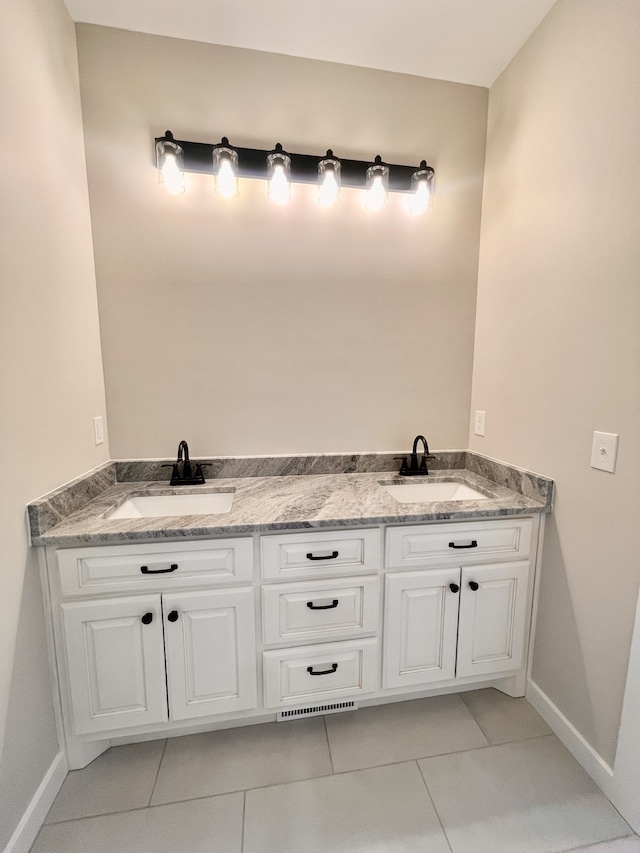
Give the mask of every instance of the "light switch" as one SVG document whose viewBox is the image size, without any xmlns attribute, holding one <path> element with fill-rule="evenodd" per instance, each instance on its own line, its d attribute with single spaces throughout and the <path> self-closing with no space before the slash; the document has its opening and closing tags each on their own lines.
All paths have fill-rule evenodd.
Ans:
<svg viewBox="0 0 640 853">
<path fill-rule="evenodd" d="M 619 435 L 596 431 L 593 438 L 591 458 L 591 467 L 613 473 L 615 472 L 616 461 Z"/>
<path fill-rule="evenodd" d="M 486 412 L 477 410 L 475 413 L 474 431 L 475 435 L 481 436 L 485 436 L 485 422 Z"/>
<path fill-rule="evenodd" d="M 103 420 L 101 416 L 93 417 L 93 421 L 94 437 L 95 445 L 98 445 L 104 442 L 104 437 Z"/>
</svg>

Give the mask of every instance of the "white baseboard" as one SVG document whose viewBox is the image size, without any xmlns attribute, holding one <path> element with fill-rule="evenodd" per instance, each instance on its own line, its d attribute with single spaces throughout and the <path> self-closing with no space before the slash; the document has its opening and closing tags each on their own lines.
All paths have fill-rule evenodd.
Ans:
<svg viewBox="0 0 640 853">
<path fill-rule="evenodd" d="M 59 752 L 54 759 L 8 843 L 3 853 L 28 853 L 66 777 L 68 770 L 65 752 Z"/>
<path fill-rule="evenodd" d="M 529 680 L 526 689 L 526 698 L 578 762 L 601 789 L 606 796 L 610 796 L 612 790 L 613 770 L 595 750 L 541 689 L 537 684 Z"/>
</svg>

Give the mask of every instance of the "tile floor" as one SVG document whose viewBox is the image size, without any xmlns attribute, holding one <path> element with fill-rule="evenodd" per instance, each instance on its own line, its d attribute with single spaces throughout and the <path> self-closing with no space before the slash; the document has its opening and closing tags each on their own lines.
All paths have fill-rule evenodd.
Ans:
<svg viewBox="0 0 640 853">
<path fill-rule="evenodd" d="M 331 716 L 242 728 L 113 748 L 87 767 L 68 776 L 35 843 L 31 853 L 272 853 L 624 853 L 640 853 L 640 840 L 524 699 L 511 699 L 489 688 L 468 693 L 405 702 Z"/>
</svg>

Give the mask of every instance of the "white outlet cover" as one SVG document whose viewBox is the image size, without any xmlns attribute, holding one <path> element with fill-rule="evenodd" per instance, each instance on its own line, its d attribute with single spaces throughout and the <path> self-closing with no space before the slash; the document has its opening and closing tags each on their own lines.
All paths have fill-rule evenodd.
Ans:
<svg viewBox="0 0 640 853">
<path fill-rule="evenodd" d="M 609 433 L 594 431 L 591 456 L 591 467 L 597 469 L 612 473 L 615 473 L 619 435 Z"/>
<path fill-rule="evenodd" d="M 474 430 L 474 434 L 478 436 L 485 436 L 485 424 L 486 412 L 484 411 L 476 410 L 475 415 Z"/>
</svg>

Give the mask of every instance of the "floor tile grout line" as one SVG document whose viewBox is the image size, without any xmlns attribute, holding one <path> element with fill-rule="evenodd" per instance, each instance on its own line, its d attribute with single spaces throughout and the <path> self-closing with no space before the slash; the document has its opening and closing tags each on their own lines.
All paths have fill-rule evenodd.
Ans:
<svg viewBox="0 0 640 853">
<path fill-rule="evenodd" d="M 425 777 L 423 773 L 418 760 L 416 760 L 415 763 L 430 801 L 432 805 L 447 844 L 451 852 L 453 853 L 453 848 L 448 836 L 432 795 L 429 788 Z"/>
<path fill-rule="evenodd" d="M 488 733 L 484 729 L 471 707 L 466 702 L 463 695 L 464 690 L 460 695 L 461 700 L 473 719 L 480 730 L 489 743 L 491 743 Z"/>
<path fill-rule="evenodd" d="M 600 841 L 591 842 L 587 844 L 561 851 L 553 851 L 553 853 L 575 853 L 575 851 L 580 851 L 584 850 L 588 851 L 604 844 L 609 845 L 628 838 L 638 838 L 638 835 L 634 831 L 629 835 L 617 836 L 613 838 Z"/>
<path fill-rule="evenodd" d="M 246 789 L 243 793 L 243 804 L 242 815 L 241 832 L 241 836 L 240 853 L 244 853 L 245 828 L 246 812 L 246 805 L 247 793 Z"/>
<path fill-rule="evenodd" d="M 110 817 L 144 811 L 148 809 L 155 809 L 175 805 L 182 805 L 188 803 L 228 796 L 232 796 L 247 793 L 242 789 L 232 791 L 198 796 L 182 800 L 174 800 L 166 802 L 141 806 L 109 812 L 88 815 L 80 817 L 71 818 L 47 824 L 43 824 L 43 828 L 46 826 L 56 826 L 67 823 L 72 823 L 84 820 L 91 820 Z M 256 789 L 246 789 L 247 791 Z"/>
<path fill-rule="evenodd" d="M 167 747 L 168 743 L 168 738 L 166 738 L 164 744 L 158 765 L 148 804 L 146 805 L 150 806 L 156 789 L 160 771 Z"/>
<path fill-rule="evenodd" d="M 335 775 L 335 771 L 332 754 L 331 747 L 326 720 L 326 715 L 323 716 L 324 727 L 328 750 L 331 768 L 332 774 Z"/>
</svg>

